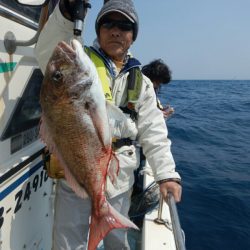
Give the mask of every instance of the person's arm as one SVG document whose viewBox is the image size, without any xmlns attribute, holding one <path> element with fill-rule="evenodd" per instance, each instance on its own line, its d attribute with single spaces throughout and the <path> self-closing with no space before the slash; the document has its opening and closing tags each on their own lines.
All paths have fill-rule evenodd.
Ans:
<svg viewBox="0 0 250 250">
<path fill-rule="evenodd" d="M 155 180 L 159 183 L 161 192 L 165 200 L 167 196 L 167 192 L 172 191 L 176 201 L 179 201 L 181 197 L 180 175 L 175 171 L 175 163 L 170 149 L 171 141 L 167 138 L 168 132 L 165 121 L 162 114 L 162 111 L 157 108 L 156 102 L 156 98 L 152 84 L 148 81 L 146 85 L 145 89 L 142 89 L 143 92 L 138 103 L 137 110 L 138 108 L 138 138 L 141 145 L 142 145 L 143 151 L 152 169 L 154 176 Z"/>
<path fill-rule="evenodd" d="M 58 43 L 58 42 L 63 41 L 69 42 L 71 38 L 72 40 L 73 34 L 73 22 L 67 19 L 62 15 L 58 4 L 49 18 L 42 31 L 39 37 L 35 50 L 36 57 L 39 65 L 43 73 L 45 72 L 46 66 L 54 49 Z"/>
</svg>

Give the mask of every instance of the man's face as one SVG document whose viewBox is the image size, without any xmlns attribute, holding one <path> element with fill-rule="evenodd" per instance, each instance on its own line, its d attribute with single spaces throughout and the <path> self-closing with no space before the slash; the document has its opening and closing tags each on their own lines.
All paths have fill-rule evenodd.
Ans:
<svg viewBox="0 0 250 250">
<path fill-rule="evenodd" d="M 119 61 L 123 61 L 127 53 L 127 51 L 133 42 L 133 30 L 125 30 L 118 27 L 114 25 L 110 25 L 110 26 L 103 24 L 104 25 L 101 24 L 100 28 L 99 39 L 99 43 L 102 50 L 113 60 Z M 104 17 L 104 19 L 111 21 L 119 21 L 125 21 L 129 21 L 126 17 L 119 13 L 115 12 L 113 12 Z"/>
</svg>

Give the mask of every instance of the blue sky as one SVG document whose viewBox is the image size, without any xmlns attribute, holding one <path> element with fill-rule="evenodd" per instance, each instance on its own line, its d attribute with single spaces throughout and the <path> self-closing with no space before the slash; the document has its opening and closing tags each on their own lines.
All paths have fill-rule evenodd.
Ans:
<svg viewBox="0 0 250 250">
<path fill-rule="evenodd" d="M 132 53 L 144 64 L 156 58 L 161 58 L 168 64 L 172 71 L 174 79 L 250 79 L 250 0 L 154 0 L 134 0 L 140 21 L 139 34 L 137 39 L 131 48 Z M 84 35 L 86 44 L 90 45 L 95 37 L 94 26 L 94 22 L 103 2 L 102 0 L 95 1 L 91 1 L 92 7 L 89 11 L 85 26 L 85 31 Z"/>
</svg>

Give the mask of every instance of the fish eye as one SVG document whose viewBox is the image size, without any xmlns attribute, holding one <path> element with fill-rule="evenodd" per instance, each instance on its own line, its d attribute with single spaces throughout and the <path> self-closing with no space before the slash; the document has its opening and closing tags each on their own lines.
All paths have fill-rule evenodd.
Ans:
<svg viewBox="0 0 250 250">
<path fill-rule="evenodd" d="M 59 81 L 62 77 L 63 76 L 61 72 L 59 71 L 55 71 L 52 77 L 54 81 Z"/>
</svg>

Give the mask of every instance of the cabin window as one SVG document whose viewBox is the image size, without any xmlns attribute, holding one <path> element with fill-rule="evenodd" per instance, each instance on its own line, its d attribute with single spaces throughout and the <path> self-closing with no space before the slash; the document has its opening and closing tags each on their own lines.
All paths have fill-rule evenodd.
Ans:
<svg viewBox="0 0 250 250">
<path fill-rule="evenodd" d="M 31 77 L 28 82 L 24 92 L 17 102 L 16 106 L 12 115 L 6 127 L 6 128 L 1 137 L 1 141 L 6 139 L 14 136 L 38 126 L 41 115 L 41 107 L 39 102 L 41 85 L 43 79 L 43 75 L 40 69 L 35 69 L 33 72 Z"/>
<path fill-rule="evenodd" d="M 41 12 L 41 7 L 37 7 L 31 6 L 33 7 L 27 6 L 22 6 L 18 4 L 13 0 L 0 0 L 0 4 L 1 4 L 6 7 L 24 16 L 29 19 L 33 20 L 33 21 L 38 23 L 40 14 Z"/>
</svg>

